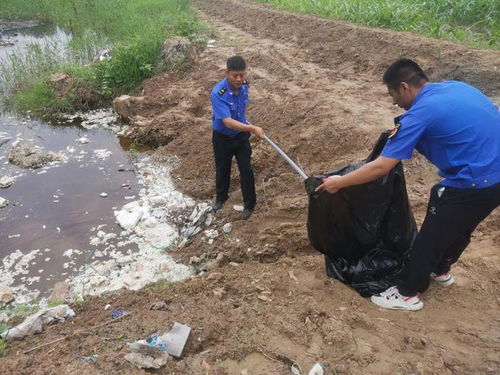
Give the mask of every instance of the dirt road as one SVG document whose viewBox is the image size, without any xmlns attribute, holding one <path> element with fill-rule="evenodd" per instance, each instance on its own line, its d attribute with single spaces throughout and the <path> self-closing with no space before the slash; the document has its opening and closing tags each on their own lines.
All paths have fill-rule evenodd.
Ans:
<svg viewBox="0 0 500 375">
<path fill-rule="evenodd" d="M 201 235 L 174 255 L 185 263 L 194 257 L 222 257 L 220 267 L 200 277 L 175 285 L 160 284 L 137 292 L 125 292 L 88 300 L 71 323 L 49 327 L 44 334 L 13 344 L 7 357 L 1 359 L 0 373 L 51 374 L 57 373 L 108 374 L 141 373 L 124 360 L 126 343 L 169 328 L 175 320 L 194 328 L 183 359 L 169 364 L 157 373 L 174 374 L 291 375 L 290 366 L 294 360 L 306 371 L 317 361 L 328 364 L 327 374 L 488 374 L 500 373 L 500 320 L 499 316 L 500 244 L 500 215 L 497 209 L 478 229 L 466 253 L 454 269 L 458 283 L 446 290 L 433 285 L 424 295 L 425 309 L 416 313 L 383 311 L 357 295 L 354 291 L 325 275 L 322 257 L 308 245 L 306 229 L 307 200 L 301 181 L 268 145 L 255 141 L 253 158 L 257 183 L 258 209 L 248 222 L 241 222 L 231 205 L 240 203 L 238 173 L 234 168 L 231 199 L 216 217 L 216 227 L 232 221 L 233 231 L 216 239 L 211 246 Z M 381 131 L 392 127 L 392 118 L 398 114 L 381 83 L 381 72 L 390 62 L 401 56 L 413 57 L 437 78 L 459 78 L 477 85 L 499 102 L 500 52 L 482 50 L 407 34 L 367 28 L 306 16 L 295 15 L 244 1 L 200 0 L 195 2 L 216 35 L 214 47 L 203 50 L 193 65 L 178 73 L 167 73 L 144 82 L 143 87 L 146 102 L 141 113 L 146 125 L 136 127 L 134 136 L 161 144 L 157 155 L 178 155 L 181 163 L 174 173 L 180 189 L 196 198 L 210 199 L 214 191 L 208 92 L 222 76 L 227 56 L 241 53 L 248 61 L 251 93 L 250 121 L 259 126 L 312 175 L 365 158 Z M 405 164 L 409 195 L 418 221 L 423 218 L 428 191 L 437 178 L 433 167 L 420 156 Z M 104 305 L 135 311 L 133 316 L 89 335 L 70 338 L 61 344 L 26 355 L 17 354 L 41 341 L 46 342 L 109 318 Z M 167 311 L 151 311 L 148 306 L 158 300 L 168 301 Z M 82 357 L 97 355 L 97 363 L 83 363 Z"/>
</svg>

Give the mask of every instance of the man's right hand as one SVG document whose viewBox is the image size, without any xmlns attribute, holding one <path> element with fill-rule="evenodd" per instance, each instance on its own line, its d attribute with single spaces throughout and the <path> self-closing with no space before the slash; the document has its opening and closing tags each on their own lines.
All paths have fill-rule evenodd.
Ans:
<svg viewBox="0 0 500 375">
<path fill-rule="evenodd" d="M 262 139 L 264 136 L 264 130 L 260 127 L 252 125 L 252 133 L 258 137 L 258 138 Z"/>
</svg>

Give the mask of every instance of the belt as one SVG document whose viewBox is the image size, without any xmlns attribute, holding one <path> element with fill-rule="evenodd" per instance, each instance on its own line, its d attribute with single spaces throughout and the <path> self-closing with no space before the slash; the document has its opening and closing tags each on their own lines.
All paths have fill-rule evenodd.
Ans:
<svg viewBox="0 0 500 375">
<path fill-rule="evenodd" d="M 237 137 L 243 133 L 244 132 L 240 132 L 236 134 L 232 135 L 227 135 L 219 132 L 215 130 L 213 130 L 213 134 L 220 137 L 228 139 L 233 140 Z"/>
</svg>

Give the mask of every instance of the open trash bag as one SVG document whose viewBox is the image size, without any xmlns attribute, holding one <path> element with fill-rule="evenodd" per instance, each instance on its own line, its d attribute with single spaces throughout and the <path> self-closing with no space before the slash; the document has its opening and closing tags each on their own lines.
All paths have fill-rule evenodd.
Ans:
<svg viewBox="0 0 500 375">
<path fill-rule="evenodd" d="M 333 277 L 352 287 L 365 297 L 378 293 L 395 284 L 402 267 L 405 256 L 412 245 L 417 233 L 416 224 L 409 205 L 403 169 L 400 163 L 386 176 L 369 183 L 342 189 L 335 194 L 314 192 L 315 188 L 321 184 L 322 178 L 333 175 L 344 175 L 377 158 L 381 152 L 388 138 L 388 132 L 384 132 L 380 137 L 369 157 L 364 162 L 351 165 L 336 171 L 327 173 L 323 176 L 308 178 L 305 182 L 307 192 L 309 196 L 309 207 L 307 228 L 310 241 L 314 248 L 325 255 L 326 271 L 329 277 Z"/>
</svg>

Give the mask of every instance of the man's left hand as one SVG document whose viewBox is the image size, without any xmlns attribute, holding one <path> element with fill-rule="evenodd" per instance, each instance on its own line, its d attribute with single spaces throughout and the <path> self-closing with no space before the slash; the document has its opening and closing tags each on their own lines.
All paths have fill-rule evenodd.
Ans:
<svg viewBox="0 0 500 375">
<path fill-rule="evenodd" d="M 335 175 L 327 178 L 323 179 L 323 183 L 316 188 L 315 191 L 318 192 L 322 191 L 326 191 L 329 193 L 335 193 L 342 188 L 341 182 L 342 178 L 342 176 Z"/>
</svg>

